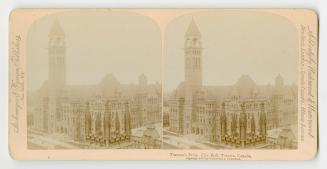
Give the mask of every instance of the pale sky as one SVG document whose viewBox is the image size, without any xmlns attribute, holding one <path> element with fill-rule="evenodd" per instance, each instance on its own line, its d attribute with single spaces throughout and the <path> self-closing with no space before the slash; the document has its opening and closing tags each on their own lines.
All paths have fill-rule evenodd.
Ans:
<svg viewBox="0 0 327 169">
<path fill-rule="evenodd" d="M 35 90 L 39 88 L 44 81 L 48 79 L 48 56 L 47 52 L 48 34 L 56 17 L 60 24 L 66 35 L 67 52 L 66 54 L 67 84 L 98 84 L 106 74 L 111 73 L 122 83 L 137 83 L 138 76 L 143 72 L 148 78 L 148 82 L 151 83 L 157 82 L 161 83 L 161 35 L 160 30 L 155 22 L 143 16 L 130 13 L 112 12 L 87 12 L 83 11 L 83 13 L 77 12 L 66 13 L 47 16 L 37 21 L 30 27 L 27 45 L 28 65 L 28 90 Z"/>
<path fill-rule="evenodd" d="M 206 12 L 190 14 L 176 18 L 170 23 L 165 31 L 164 65 L 163 69 L 164 75 L 164 88 L 169 91 L 177 87 L 180 82 L 184 80 L 184 34 L 193 16 L 202 36 L 203 53 L 202 57 L 203 65 L 203 85 L 233 85 L 242 74 L 249 74 L 257 84 L 272 84 L 278 73 L 282 75 L 286 84 L 297 83 L 298 57 L 298 41 L 295 27 L 286 19 L 275 15 L 247 12 L 224 11 L 220 12 Z M 67 84 L 98 84 L 105 75 L 112 72 L 121 83 L 137 83 L 138 76 L 143 73 L 147 76 L 149 82 L 161 82 L 161 33 L 156 23 L 148 18 L 137 14 L 118 12 L 87 12 L 82 13 L 74 12 L 47 16 L 37 21 L 30 27 L 27 46 L 28 64 L 28 90 L 37 90 L 44 81 L 48 79 L 48 56 L 47 52 L 48 34 L 55 19 L 57 17 L 66 35 L 67 53 L 66 61 L 67 65 Z"/>
<path fill-rule="evenodd" d="M 222 11 L 224 12 L 207 12 L 188 14 L 177 18 L 168 25 L 165 34 L 165 45 L 164 90 L 170 91 L 176 88 L 180 82 L 184 80 L 184 55 L 183 51 L 184 39 L 184 35 L 192 18 L 193 17 L 202 35 L 202 41 L 203 53 L 202 57 L 203 67 L 203 85 L 231 85 L 235 84 L 242 74 L 248 74 L 258 84 L 273 84 L 276 76 L 280 73 L 284 79 L 284 83 L 288 84 L 297 83 L 298 57 L 298 42 L 297 31 L 292 23 L 286 19 L 276 15 L 248 12 Z"/>
</svg>

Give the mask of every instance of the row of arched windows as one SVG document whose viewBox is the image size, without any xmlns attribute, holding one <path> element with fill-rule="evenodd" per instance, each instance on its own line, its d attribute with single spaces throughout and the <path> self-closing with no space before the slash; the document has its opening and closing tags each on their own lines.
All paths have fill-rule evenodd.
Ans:
<svg viewBox="0 0 327 169">
<path fill-rule="evenodd" d="M 192 69 L 192 68 L 196 68 L 200 69 L 201 67 L 201 58 L 199 57 L 187 57 L 186 60 L 186 67 Z"/>
</svg>

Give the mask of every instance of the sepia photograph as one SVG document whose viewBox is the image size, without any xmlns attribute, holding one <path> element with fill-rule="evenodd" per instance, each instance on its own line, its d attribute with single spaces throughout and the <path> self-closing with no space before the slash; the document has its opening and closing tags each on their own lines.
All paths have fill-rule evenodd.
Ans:
<svg viewBox="0 0 327 169">
<path fill-rule="evenodd" d="M 212 11 L 192 13 L 178 17 L 168 24 L 165 34 L 165 47 L 164 110 L 163 118 L 164 128 L 164 148 L 173 149 L 297 149 L 298 71 L 298 38 L 297 31 L 293 23 L 286 19 L 277 15 L 267 14 L 258 12 L 238 11 L 222 12 Z"/>
<path fill-rule="evenodd" d="M 161 42 L 160 31 L 156 24 L 146 17 L 134 14 L 118 12 L 80 12 L 68 13 L 64 12 L 52 15 L 36 20 L 29 29 L 27 43 L 27 72 L 28 78 L 27 91 L 27 145 L 29 149 L 154 149 L 161 148 L 162 141 L 161 86 Z"/>
<path fill-rule="evenodd" d="M 17 9 L 10 14 L 9 53 L 9 152 L 14 159 L 31 160 L 307 160 L 315 157 L 318 150 L 318 102 L 317 98 L 318 56 L 318 18 L 314 11 L 306 9 Z"/>
</svg>

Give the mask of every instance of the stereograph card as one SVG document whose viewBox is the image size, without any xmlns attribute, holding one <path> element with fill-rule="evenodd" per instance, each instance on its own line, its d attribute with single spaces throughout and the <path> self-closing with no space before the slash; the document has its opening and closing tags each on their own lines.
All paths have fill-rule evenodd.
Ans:
<svg viewBox="0 0 327 169">
<path fill-rule="evenodd" d="M 314 11 L 305 9 L 16 9 L 10 14 L 9 55 L 9 148 L 12 158 L 22 160 L 306 160 L 314 158 L 317 152 L 317 77 L 318 19 Z"/>
</svg>

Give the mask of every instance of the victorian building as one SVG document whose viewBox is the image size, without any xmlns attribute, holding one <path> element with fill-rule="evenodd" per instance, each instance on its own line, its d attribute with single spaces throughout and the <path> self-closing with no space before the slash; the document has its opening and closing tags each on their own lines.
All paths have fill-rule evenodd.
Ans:
<svg viewBox="0 0 327 169">
<path fill-rule="evenodd" d="M 131 130 L 162 122 L 161 106 L 162 101 L 161 92 L 161 84 L 157 83 L 149 84 L 146 77 L 143 73 L 139 76 L 137 84 L 122 84 L 111 74 L 106 75 L 98 84 L 92 85 L 68 85 L 66 82 L 66 52 L 65 33 L 56 19 L 48 35 L 49 79 L 43 83 L 40 89 L 35 92 L 28 95 L 28 128 L 50 134 L 56 133 L 65 135 L 77 142 L 92 144 L 96 146 L 110 146 L 118 143 L 133 142 L 133 134 Z"/>
<path fill-rule="evenodd" d="M 275 85 L 257 85 L 249 75 L 242 75 L 236 83 L 230 86 L 207 86 L 202 84 L 202 49 L 201 34 L 199 29 L 193 19 L 192 20 L 184 36 L 184 57 L 185 67 L 184 71 L 185 75 L 184 80 L 165 100 L 167 108 L 168 115 L 165 119 L 169 119 L 169 126 L 166 127 L 167 130 L 183 135 L 195 134 L 201 136 L 214 143 L 226 144 L 226 146 L 241 147 L 248 147 L 255 146 L 266 143 L 267 135 L 267 130 L 294 124 L 297 120 L 297 85 L 285 85 L 282 76 L 278 75 L 275 79 Z"/>
</svg>

